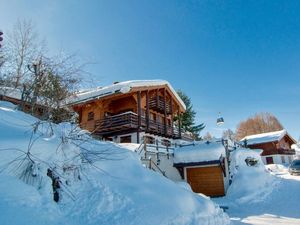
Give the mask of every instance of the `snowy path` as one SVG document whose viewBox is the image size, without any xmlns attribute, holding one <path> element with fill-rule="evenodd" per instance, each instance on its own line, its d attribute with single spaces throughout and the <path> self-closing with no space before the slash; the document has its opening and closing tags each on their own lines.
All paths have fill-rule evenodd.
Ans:
<svg viewBox="0 0 300 225">
<path fill-rule="evenodd" d="M 286 169 L 280 171 L 276 171 L 272 173 L 279 181 L 275 187 L 269 187 L 273 189 L 271 194 L 263 201 L 258 203 L 242 204 L 233 204 L 229 199 L 223 198 L 215 199 L 216 202 L 221 205 L 226 205 L 230 207 L 227 212 L 231 219 L 232 224 L 269 224 L 278 225 L 282 224 L 287 225 L 293 225 L 300 224 L 300 176 L 293 176 L 289 175 Z"/>
</svg>

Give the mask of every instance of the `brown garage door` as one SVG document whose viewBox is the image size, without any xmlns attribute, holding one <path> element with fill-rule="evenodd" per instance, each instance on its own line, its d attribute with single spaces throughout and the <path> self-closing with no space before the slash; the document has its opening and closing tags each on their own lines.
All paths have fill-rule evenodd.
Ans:
<svg viewBox="0 0 300 225">
<path fill-rule="evenodd" d="M 208 196 L 224 196 L 225 194 L 223 179 L 223 174 L 222 170 L 220 166 L 214 166 L 212 167 L 191 168 L 187 168 L 187 180 L 191 187 L 194 192 L 198 193 L 202 193 Z"/>
</svg>

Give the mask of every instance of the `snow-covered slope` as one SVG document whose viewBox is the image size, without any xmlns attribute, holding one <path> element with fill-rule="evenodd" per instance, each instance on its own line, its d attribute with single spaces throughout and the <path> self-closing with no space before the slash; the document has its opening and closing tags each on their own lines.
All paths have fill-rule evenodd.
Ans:
<svg viewBox="0 0 300 225">
<path fill-rule="evenodd" d="M 195 194 L 187 190 L 158 174 L 143 167 L 135 153 L 121 148 L 115 144 L 97 141 L 91 138 L 76 126 L 71 124 L 50 125 L 14 109 L 14 105 L 6 102 L 0 102 L 0 176 L 1 180 L 0 189 L 0 225 L 13 224 L 85 224 L 89 225 L 96 224 L 209 224 L 228 224 L 229 220 L 227 215 L 209 199 Z M 52 180 L 46 175 L 49 168 L 59 179 L 60 186 L 58 190 L 60 198 L 58 203 L 53 201 Z"/>
<path fill-rule="evenodd" d="M 279 165 L 273 164 L 264 166 L 262 162 L 258 151 L 246 149 L 237 149 L 231 155 L 231 163 L 230 165 L 234 176 L 232 185 L 229 188 L 226 196 L 213 200 L 219 204 L 228 207 L 227 212 L 231 219 L 232 224 L 254 224 L 259 225 L 276 224 L 291 224 L 293 225 L 300 224 L 300 213 L 299 209 L 300 195 L 300 176 L 293 176 L 288 173 L 288 168 L 283 165 Z M 258 164 L 254 166 L 247 166 L 245 159 L 249 157 L 254 158 L 258 160 Z"/>
</svg>

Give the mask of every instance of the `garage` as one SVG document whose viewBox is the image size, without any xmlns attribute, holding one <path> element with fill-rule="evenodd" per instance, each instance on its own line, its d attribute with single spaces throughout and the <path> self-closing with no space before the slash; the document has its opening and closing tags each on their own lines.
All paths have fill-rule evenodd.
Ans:
<svg viewBox="0 0 300 225">
<path fill-rule="evenodd" d="M 208 167 L 186 168 L 187 181 L 190 185 L 192 189 L 195 193 L 202 193 L 208 196 L 216 197 L 219 196 L 224 196 L 225 194 L 223 176 L 223 172 L 220 166 L 211 166 L 209 167 Z"/>
<path fill-rule="evenodd" d="M 193 192 L 197 193 L 201 193 L 211 197 L 225 196 L 229 185 L 228 155 L 228 152 L 226 148 L 223 144 L 223 142 L 199 142 L 192 145 L 176 148 L 174 152 L 174 162 L 173 166 L 176 167 L 181 176 L 182 179 L 190 185 Z"/>
</svg>

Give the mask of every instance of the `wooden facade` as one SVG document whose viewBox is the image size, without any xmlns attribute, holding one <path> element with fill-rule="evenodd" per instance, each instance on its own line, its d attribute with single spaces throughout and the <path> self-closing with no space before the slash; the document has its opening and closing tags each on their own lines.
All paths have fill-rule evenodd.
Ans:
<svg viewBox="0 0 300 225">
<path fill-rule="evenodd" d="M 35 106 L 34 110 L 33 115 L 40 119 L 43 119 L 47 110 L 48 109 L 44 106 L 40 104 L 35 104 Z M 0 100 L 3 101 L 7 101 L 12 103 L 16 105 L 21 105 L 22 103 L 22 101 L 19 99 L 8 96 L 1 94 L 0 95 Z M 24 105 L 23 107 L 23 111 L 26 113 L 31 113 L 31 104 L 27 102 L 23 102 Z"/>
<path fill-rule="evenodd" d="M 160 86 L 142 87 L 134 87 L 127 93 L 116 93 L 98 98 L 96 97 L 88 101 L 72 104 L 72 108 L 79 114 L 79 123 L 82 128 L 88 130 L 97 136 L 108 139 L 113 136 L 132 133 L 136 133 L 138 142 L 139 142 L 139 134 L 143 132 L 173 139 L 181 138 L 180 120 L 173 120 L 185 110 L 181 103 L 167 85 L 158 85 Z"/>
<path fill-rule="evenodd" d="M 264 151 L 260 154 L 263 156 L 274 155 L 280 154 L 278 155 L 293 155 L 295 154 L 295 150 L 291 149 L 291 145 L 296 143 L 290 136 L 286 134 L 284 137 L 279 140 L 274 141 L 270 142 L 253 144 L 247 144 L 247 148 L 248 147 L 252 149 L 261 149 Z"/>
</svg>

